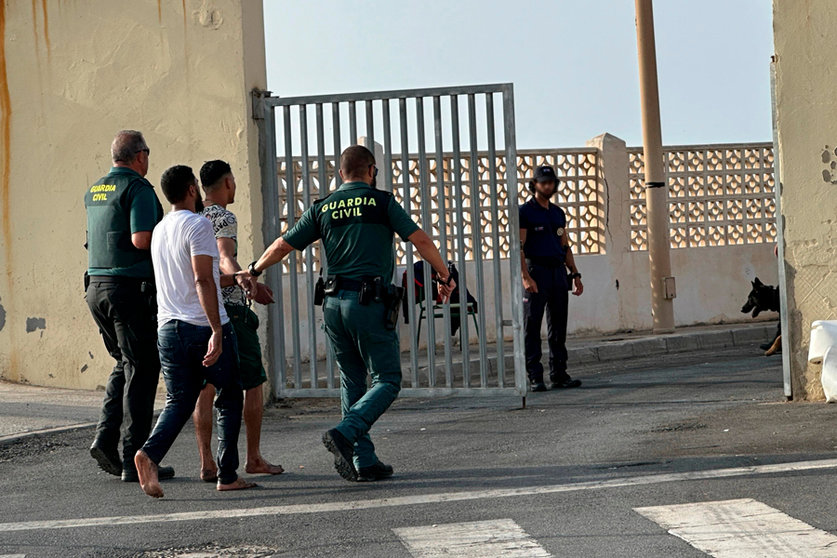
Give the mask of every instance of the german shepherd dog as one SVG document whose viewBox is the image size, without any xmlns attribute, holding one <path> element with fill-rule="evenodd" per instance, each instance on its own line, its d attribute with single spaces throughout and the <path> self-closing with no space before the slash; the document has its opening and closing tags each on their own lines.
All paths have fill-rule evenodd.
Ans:
<svg viewBox="0 0 837 558">
<path fill-rule="evenodd" d="M 749 294 L 746 302 L 741 309 L 741 313 L 748 313 L 752 312 L 752 317 L 755 318 L 763 311 L 774 311 L 778 312 L 780 309 L 779 294 L 779 288 L 763 284 L 757 276 L 752 283 L 752 289 Z M 773 342 L 762 345 L 761 348 L 766 351 L 764 355 L 769 356 L 781 350 L 781 332 L 779 328 Z"/>
</svg>

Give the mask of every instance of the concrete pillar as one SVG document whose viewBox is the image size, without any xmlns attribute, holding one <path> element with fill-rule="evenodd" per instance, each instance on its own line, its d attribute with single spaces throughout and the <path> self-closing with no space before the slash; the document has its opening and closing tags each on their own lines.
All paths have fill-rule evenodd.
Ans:
<svg viewBox="0 0 837 558">
<path fill-rule="evenodd" d="M 837 320 L 837 184 L 837 106 L 834 102 L 837 77 L 833 70 L 833 45 L 837 43 L 837 4 L 831 0 L 812 0 L 804 2 L 789 0 L 774 0 L 775 93 L 781 208 L 784 220 L 783 241 L 784 268 L 786 283 L 788 330 L 783 338 L 783 350 L 788 351 L 793 397 L 798 400 L 822 400 L 823 396 L 820 380 L 821 365 L 808 365 L 807 358 L 811 322 L 822 319 Z"/>
<path fill-rule="evenodd" d="M 4 49 L 0 50 L 0 140 L 2 144 L 0 266 L 6 273 L 0 280 L 0 377 L 14 381 L 75 388 L 95 388 L 104 384 L 113 365 L 85 304 L 81 280 L 86 267 L 84 194 L 88 186 L 105 174 L 111 165 L 109 147 L 115 132 L 126 127 L 143 131 L 151 150 L 149 180 L 158 187 L 161 173 L 173 164 L 188 164 L 197 171 L 206 159 L 228 159 L 238 179 L 239 194 L 233 207 L 239 219 L 240 258 L 245 262 L 261 247 L 261 194 L 257 134 L 250 108 L 250 88 L 266 88 L 262 3 L 233 0 L 186 0 L 182 3 L 136 0 L 130 6 L 110 0 L 71 2 L 48 0 L 44 2 L 0 2 L 0 28 Z"/>
<path fill-rule="evenodd" d="M 629 260 L 631 227 L 630 226 L 630 189 L 627 147 L 625 141 L 608 133 L 604 133 L 587 141 L 586 146 L 598 148 L 599 179 L 602 204 L 600 211 L 600 219 L 604 226 L 605 251 L 611 274 L 607 291 L 598 294 L 614 301 L 617 311 L 614 322 L 608 325 L 614 330 L 635 328 L 636 297 L 647 293 L 647 287 L 637 284 L 634 278 L 635 274 Z"/>
</svg>

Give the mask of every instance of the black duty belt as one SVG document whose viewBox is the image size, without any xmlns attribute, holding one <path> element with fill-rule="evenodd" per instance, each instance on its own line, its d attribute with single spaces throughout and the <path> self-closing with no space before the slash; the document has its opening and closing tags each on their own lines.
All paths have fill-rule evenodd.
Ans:
<svg viewBox="0 0 837 558">
<path fill-rule="evenodd" d="M 90 283 L 118 284 L 139 285 L 145 283 L 153 284 L 155 282 L 150 278 L 139 278 L 123 276 L 108 276 L 90 275 Z"/>
<path fill-rule="evenodd" d="M 363 282 L 359 280 L 357 280 L 341 277 L 337 277 L 338 283 L 337 289 L 343 290 L 359 292 L 362 290 Z"/>
<path fill-rule="evenodd" d="M 559 268 L 564 265 L 564 261 L 559 258 L 555 257 L 527 257 L 526 262 L 527 266 L 537 266 L 551 268 Z"/>
</svg>

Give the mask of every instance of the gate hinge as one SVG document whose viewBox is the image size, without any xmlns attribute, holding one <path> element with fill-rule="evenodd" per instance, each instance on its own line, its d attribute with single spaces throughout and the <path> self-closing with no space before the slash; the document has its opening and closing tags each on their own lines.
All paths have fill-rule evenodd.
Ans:
<svg viewBox="0 0 837 558">
<path fill-rule="evenodd" d="M 255 120 L 264 120 L 264 99 L 271 97 L 272 92 L 270 91 L 255 88 L 251 91 L 252 103 L 252 118 Z"/>
</svg>

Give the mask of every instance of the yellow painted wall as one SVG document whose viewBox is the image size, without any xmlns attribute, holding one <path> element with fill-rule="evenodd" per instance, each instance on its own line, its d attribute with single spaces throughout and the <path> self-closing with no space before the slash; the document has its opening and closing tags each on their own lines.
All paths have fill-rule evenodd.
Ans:
<svg viewBox="0 0 837 558">
<path fill-rule="evenodd" d="M 834 62 L 834 48 L 837 43 L 837 3 L 832 0 L 774 0 L 774 39 L 776 59 L 776 94 L 782 210 L 785 219 L 784 247 L 790 327 L 790 360 L 794 398 L 823 399 L 820 381 L 821 366 L 808 365 L 807 358 L 811 322 L 820 319 L 837 319 L 837 66 Z"/>
<path fill-rule="evenodd" d="M 82 277 L 86 267 L 84 191 L 110 168 L 109 146 L 115 132 L 126 127 L 143 131 L 151 150 L 149 178 L 168 210 L 159 187 L 160 174 L 172 164 L 189 164 L 197 171 L 202 163 L 215 157 L 230 161 L 240 188 L 233 210 L 238 214 L 241 260 L 246 261 L 262 249 L 260 179 L 257 130 L 251 116 L 250 89 L 266 87 L 262 0 L 134 0 L 127 2 L 108 0 L 0 0 L 0 147 L 0 265 L 5 272 L 0 278 L 0 376 L 6 379 L 45 385 L 87 388 L 103 385 L 113 364 L 94 325 L 83 297 Z"/>
</svg>

